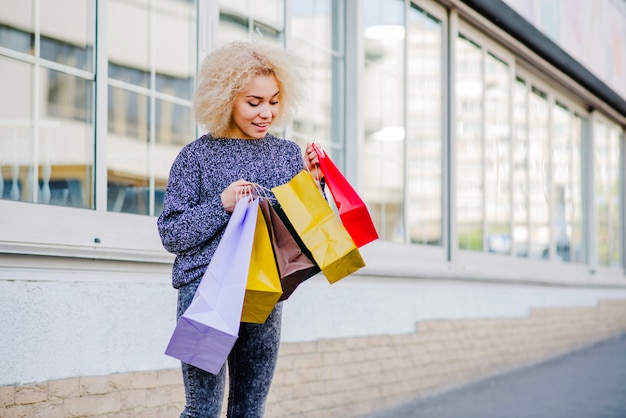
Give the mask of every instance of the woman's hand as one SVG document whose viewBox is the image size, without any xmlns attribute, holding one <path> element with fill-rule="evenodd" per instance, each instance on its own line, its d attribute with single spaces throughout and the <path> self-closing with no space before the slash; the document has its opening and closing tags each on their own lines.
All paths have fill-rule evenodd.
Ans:
<svg viewBox="0 0 626 418">
<path fill-rule="evenodd" d="M 304 158 L 305 166 L 307 170 L 311 171 L 313 170 L 315 166 L 319 164 L 319 160 L 317 154 L 313 148 L 311 143 L 307 143 L 304 154 Z M 321 148 L 317 143 L 316 145 L 321 149 Z"/>
<path fill-rule="evenodd" d="M 230 184 L 221 194 L 221 198 L 222 204 L 227 213 L 232 213 L 238 200 L 245 196 L 250 196 L 254 191 L 254 186 L 249 182 L 245 180 L 241 179 Z"/>
</svg>

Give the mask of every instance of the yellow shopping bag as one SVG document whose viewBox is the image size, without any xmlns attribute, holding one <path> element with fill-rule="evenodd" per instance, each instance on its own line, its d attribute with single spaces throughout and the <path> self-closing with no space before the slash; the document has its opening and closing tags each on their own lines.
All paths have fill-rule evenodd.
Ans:
<svg viewBox="0 0 626 418">
<path fill-rule="evenodd" d="M 281 207 L 294 229 L 311 253 L 314 259 L 330 283 L 334 283 L 352 273 L 365 266 L 364 262 L 357 247 L 341 222 L 338 216 L 331 208 L 326 200 L 317 187 L 310 172 L 303 170 L 293 178 L 290 182 L 272 189 Z"/>
<path fill-rule="evenodd" d="M 257 217 L 247 282 L 242 312 L 241 322 L 258 323 L 264 323 L 283 293 L 267 225 L 260 208 Z"/>
</svg>

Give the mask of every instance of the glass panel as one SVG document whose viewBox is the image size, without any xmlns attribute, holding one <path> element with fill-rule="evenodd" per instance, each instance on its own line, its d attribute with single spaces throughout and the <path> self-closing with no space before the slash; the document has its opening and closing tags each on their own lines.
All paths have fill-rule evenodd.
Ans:
<svg viewBox="0 0 626 418">
<path fill-rule="evenodd" d="M 135 0 L 131 2 L 124 0 L 110 0 L 108 4 L 108 28 L 107 33 L 109 68 L 110 66 L 109 77 L 118 80 L 137 84 L 127 78 L 131 73 L 142 74 L 150 74 L 150 64 L 151 60 L 150 53 L 151 49 L 149 41 L 150 27 L 150 17 L 149 0 Z M 148 77 L 139 85 L 147 87 Z M 126 69 L 129 71 L 115 71 L 117 67 Z M 178 45 L 178 48 L 185 49 L 186 45 Z M 140 80 L 144 77 L 134 77 Z"/>
<path fill-rule="evenodd" d="M 484 198 L 483 169 L 484 165 L 483 156 L 483 111 L 482 107 L 484 87 L 482 75 L 482 51 L 479 47 L 464 37 L 459 37 L 456 45 L 457 51 L 456 110 L 457 124 L 456 147 L 457 223 L 459 248 L 479 251 L 483 251 L 483 224 Z"/>
<path fill-rule="evenodd" d="M 550 257 L 550 207 L 549 203 L 550 179 L 550 171 L 551 163 L 550 158 L 549 139 L 550 131 L 549 126 L 550 108 L 545 94 L 533 88 L 529 98 L 529 134 L 528 138 L 529 150 L 529 165 L 528 169 L 529 187 L 529 217 L 530 221 L 529 238 L 529 257 L 538 259 Z"/>
<path fill-rule="evenodd" d="M 93 103 L 95 82 L 51 70 L 41 69 L 41 75 L 44 103 L 48 103 L 39 111 L 42 118 L 38 146 L 40 171 L 39 178 L 41 192 L 37 201 L 43 203 L 89 208 L 93 207 L 94 130 L 95 132 Z"/>
<path fill-rule="evenodd" d="M 262 2 L 256 1 L 248 1 L 248 7 L 250 8 L 250 12 L 254 19 L 260 23 L 277 30 L 279 32 L 284 32 L 284 0 L 263 0 Z M 323 0 L 319 2 L 321 3 L 325 1 Z"/>
<path fill-rule="evenodd" d="M 554 237 L 556 241 L 556 252 L 557 259 L 567 262 L 582 262 L 581 247 L 581 189 L 582 185 L 581 180 L 581 120 L 570 113 L 566 108 L 555 104 L 553 108 L 553 169 L 554 199 L 553 217 Z"/>
<path fill-rule="evenodd" d="M 409 12 L 408 35 L 407 94 L 407 183 L 407 212 L 410 242 L 431 245 L 442 245 L 442 152 L 443 100 L 442 95 L 443 29 L 441 23 L 423 11 L 412 7 Z"/>
<path fill-rule="evenodd" d="M 155 143 L 152 163 L 155 182 L 155 210 L 154 215 L 157 216 L 162 212 L 164 194 L 167 183 L 170 168 L 181 147 L 195 139 L 195 127 L 192 113 L 190 108 L 166 101 L 156 100 L 156 124 Z"/>
<path fill-rule="evenodd" d="M 484 147 L 484 158 L 485 212 L 488 252 L 498 254 L 511 254 L 512 249 L 511 240 L 511 147 L 510 86 L 512 82 L 508 65 L 492 55 L 488 54 L 485 60 L 485 75 L 484 112 L 485 124 Z"/>
<path fill-rule="evenodd" d="M 115 30 L 109 30 L 110 53 L 109 78 L 128 84 L 123 87 L 109 85 L 108 116 L 107 168 L 108 178 L 108 210 L 157 216 L 161 212 L 164 187 L 171 164 L 181 147 L 194 140 L 196 136 L 190 101 L 193 95 L 196 66 L 196 2 L 173 0 L 141 0 L 130 2 L 112 0 L 109 9 L 109 24 Z M 127 43 L 127 38 L 132 38 L 131 45 Z"/>
<path fill-rule="evenodd" d="M 593 133 L 594 153 L 594 190 L 596 194 L 595 203 L 595 209 L 597 220 L 597 239 L 596 243 L 598 263 L 602 265 L 619 267 L 621 245 L 619 233 L 620 229 L 619 217 L 620 163 L 620 129 L 615 125 L 600 121 L 595 121 Z"/>
<path fill-rule="evenodd" d="M 524 81 L 518 79 L 514 85 L 513 89 L 513 150 L 512 154 L 513 174 L 512 192 L 513 196 L 513 238 L 514 254 L 519 257 L 528 257 L 529 251 L 529 173 L 529 159 L 528 118 L 527 104 L 528 100 L 528 87 Z"/>
<path fill-rule="evenodd" d="M 179 105 L 168 101 L 160 100 L 156 100 L 156 115 L 155 119 L 156 129 L 155 136 L 157 144 L 170 144 L 182 147 L 191 141 L 195 135 L 194 122 L 191 109 L 187 106 Z"/>
<path fill-rule="evenodd" d="M 230 14 L 233 13 L 242 16 L 251 16 L 262 25 L 272 28 L 282 33 L 284 30 L 284 0 L 265 0 L 261 1 L 249 0 L 219 0 L 220 10 Z M 294 2 L 294 7 L 298 7 L 300 1 Z"/>
<path fill-rule="evenodd" d="M 196 62 L 195 23 L 196 15 L 194 2 L 182 2 L 178 0 L 155 0 L 154 16 L 155 24 L 154 39 L 150 40 L 158 47 L 155 48 L 156 90 L 174 96 L 190 100 L 193 92 L 193 80 L 195 73 Z"/>
<path fill-rule="evenodd" d="M 343 111 L 340 105 L 340 93 L 333 88 L 342 74 L 333 74 L 335 58 L 332 50 L 334 33 L 332 29 L 333 19 L 332 1 L 328 0 L 320 1 L 306 0 L 294 3 L 294 13 L 292 17 L 293 39 L 294 50 L 305 60 L 310 71 L 308 79 L 306 101 L 302 103 L 293 125 L 294 140 L 303 145 L 307 142 L 314 141 L 331 151 L 331 155 L 339 165 L 341 160 L 337 151 L 342 151 L 332 147 L 333 140 L 338 141 L 332 135 L 333 118 L 342 115 Z"/>
<path fill-rule="evenodd" d="M 0 56 L 0 73 L 7 76 L 0 77 L 0 89 L 2 93 L 0 100 L 0 195 L 3 199 L 32 201 L 32 173 L 30 172 L 32 165 L 33 109 L 32 103 L 34 70 L 34 66 L 13 59 Z"/>
<path fill-rule="evenodd" d="M 248 19 L 238 16 L 226 13 L 220 13 L 219 27 L 217 33 L 217 47 L 236 40 L 244 41 L 248 40 L 249 31 L 248 28 Z"/>
<path fill-rule="evenodd" d="M 365 58 L 363 86 L 367 86 L 362 97 L 365 140 L 363 144 L 363 195 L 367 202 L 381 239 L 396 242 L 405 242 L 404 207 L 404 153 L 405 137 L 404 114 L 404 47 L 405 29 L 403 24 L 404 2 L 397 0 L 366 0 L 364 5 L 365 21 L 364 46 Z"/>
<path fill-rule="evenodd" d="M 586 250 L 583 244 L 583 179 L 582 175 L 583 171 L 582 154 L 583 119 L 577 115 L 573 115 L 570 119 L 570 136 L 571 140 L 570 145 L 570 178 L 565 189 L 566 221 L 569 233 L 570 249 L 570 261 L 576 263 L 583 263 L 587 261 L 586 254 Z"/>
<path fill-rule="evenodd" d="M 30 35 L 35 32 L 33 6 L 33 0 L 2 0 L 0 3 L 0 46 L 15 50 L 17 51 L 34 55 L 34 38 Z"/>
<path fill-rule="evenodd" d="M 93 82 L 48 69 L 41 69 L 39 76 L 41 82 L 39 120 L 34 120 L 31 115 L 32 94 L 28 93 L 34 75 L 32 66 L 0 57 L 0 65 L 3 73 L 13 74 L 8 83 L 0 81 L 2 89 L 11 100 L 2 104 L 4 117 L 0 122 L 0 137 L 4 139 L 0 156 L 0 185 L 2 198 L 7 199 L 74 207 L 93 208 L 93 137 L 94 133 L 93 114 Z M 11 94 L 13 89 L 19 89 L 21 93 Z"/>
<path fill-rule="evenodd" d="M 50 60 L 73 67 L 90 71 L 94 70 L 93 55 L 93 50 L 95 31 L 94 2 L 82 0 L 56 0 L 52 1 L 40 1 L 41 49 L 41 57 Z"/>
<path fill-rule="evenodd" d="M 108 211 L 149 214 L 149 196 L 148 192 L 149 180 L 149 124 L 150 102 L 147 96 L 109 86 L 109 134 L 107 140 L 108 196 Z"/>
</svg>

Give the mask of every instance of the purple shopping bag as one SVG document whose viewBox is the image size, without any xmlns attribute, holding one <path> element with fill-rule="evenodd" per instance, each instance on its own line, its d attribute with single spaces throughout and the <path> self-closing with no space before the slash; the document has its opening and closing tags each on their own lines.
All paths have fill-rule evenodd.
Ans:
<svg viewBox="0 0 626 418">
<path fill-rule="evenodd" d="M 179 319 L 165 353 L 170 356 L 214 374 L 218 374 L 225 362 L 238 336 L 253 241 L 259 209 L 259 199 L 248 201 L 247 197 L 238 201 L 221 240 L 189 306 Z"/>
</svg>

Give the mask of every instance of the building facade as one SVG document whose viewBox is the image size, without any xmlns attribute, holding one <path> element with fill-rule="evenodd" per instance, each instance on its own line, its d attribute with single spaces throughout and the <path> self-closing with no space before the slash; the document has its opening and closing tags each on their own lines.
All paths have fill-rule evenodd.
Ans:
<svg viewBox="0 0 626 418">
<path fill-rule="evenodd" d="M 621 0 L 566 1 L 512 0 L 5 0 L 0 3 L 0 257 L 0 416 L 175 416 L 182 407 L 183 390 L 177 361 L 162 354 L 175 325 L 176 292 L 169 283 L 173 257 L 162 248 L 156 227 L 170 166 L 180 148 L 202 134 L 192 118 L 191 102 L 198 63 L 208 52 L 229 41 L 252 39 L 292 48 L 308 63 L 308 95 L 292 125 L 279 134 L 302 145 L 313 140 L 325 148 L 366 201 L 381 238 L 361 249 L 367 267 L 331 286 L 320 276 L 306 282 L 284 305 L 281 357 L 267 412 L 268 416 L 332 417 L 359 416 L 414 397 L 426 395 L 554 356 L 626 331 L 626 3 Z"/>
</svg>

